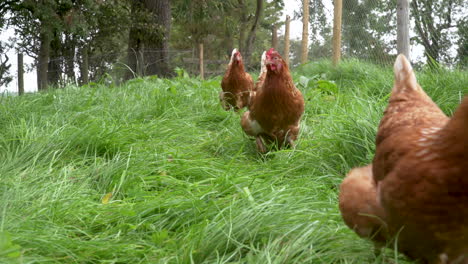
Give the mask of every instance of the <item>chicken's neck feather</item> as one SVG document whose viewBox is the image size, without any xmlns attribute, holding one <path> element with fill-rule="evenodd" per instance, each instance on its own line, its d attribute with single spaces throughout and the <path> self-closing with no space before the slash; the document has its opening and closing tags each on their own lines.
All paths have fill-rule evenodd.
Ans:
<svg viewBox="0 0 468 264">
<path fill-rule="evenodd" d="M 242 61 L 234 61 L 233 63 L 229 65 L 229 72 L 233 74 L 239 73 L 243 73 L 245 72 L 244 65 Z"/>
<path fill-rule="evenodd" d="M 449 121 L 445 127 L 440 131 L 441 135 L 441 139 L 442 143 L 447 145 L 447 149 L 451 155 L 453 155 L 462 159 L 466 162 L 468 167 L 468 97 L 465 97 L 460 105 L 455 112 L 453 116 Z"/>
</svg>

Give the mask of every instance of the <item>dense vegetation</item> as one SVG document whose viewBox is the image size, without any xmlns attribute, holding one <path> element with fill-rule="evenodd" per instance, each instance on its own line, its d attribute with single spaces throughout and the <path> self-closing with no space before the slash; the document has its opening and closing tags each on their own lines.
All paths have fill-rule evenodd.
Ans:
<svg viewBox="0 0 468 264">
<path fill-rule="evenodd" d="M 0 35 L 5 29 L 14 30 L 15 36 L 10 38 L 6 35 L 0 39 L 0 86 L 5 86 L 12 81 L 17 68 L 11 67 L 14 57 L 6 53 L 11 49 L 34 59 L 33 63 L 24 67 L 28 71 L 37 70 L 39 91 L 51 86 L 63 86 L 69 82 L 84 84 L 111 75 L 116 79 L 128 80 L 136 74 L 140 76 L 172 76 L 175 67 L 181 67 L 196 75 L 200 73 L 197 61 L 202 49 L 205 62 L 205 74 L 211 76 L 219 74 L 219 61 L 225 61 L 235 47 L 241 51 L 248 69 L 258 69 L 261 52 L 275 46 L 284 55 L 284 15 L 287 10 L 295 9 L 293 20 L 300 21 L 303 16 L 303 1 L 265 0 L 31 0 L 2 0 L 0 4 Z M 466 69 L 468 60 L 468 21 L 466 0 L 413 0 L 410 9 L 412 39 L 411 46 L 413 54 L 420 58 L 412 58 L 414 64 L 431 64 L 435 69 L 439 64 Z M 342 54 L 344 58 L 355 58 L 382 65 L 393 62 L 396 49 L 397 1 L 361 0 L 348 0 L 343 2 L 342 33 Z M 333 0 L 308 0 L 310 30 L 308 51 L 309 59 L 314 60 L 331 57 L 333 18 Z M 290 65 L 297 66 L 301 60 L 301 41 L 293 38 L 290 43 Z M 291 33 L 301 31 L 301 25 L 292 25 Z M 279 42 L 272 41 L 277 33 Z"/>
<path fill-rule="evenodd" d="M 20 96 L 3 96 L 0 101 L 0 263 L 328 263 L 385 263 L 391 258 L 397 263 L 411 263 L 389 249 L 381 255 L 374 255 L 371 243 L 360 239 L 343 224 L 337 205 L 337 188 L 349 168 L 369 163 L 373 157 L 375 132 L 393 82 L 392 71 L 356 61 L 346 61 L 335 69 L 326 61 L 306 64 L 294 72 L 294 78 L 307 100 L 299 141 L 295 149 L 273 151 L 264 156 L 257 155 L 253 141 L 243 134 L 239 124 L 239 113 L 222 111 L 217 98 L 220 77 L 203 81 L 187 77 L 181 69 L 177 78 L 171 79 L 148 78 L 131 80 L 120 86 L 98 83 Z M 468 73 L 456 71 L 418 72 L 418 81 L 447 114 L 452 114 L 462 96 L 468 92 Z"/>
</svg>

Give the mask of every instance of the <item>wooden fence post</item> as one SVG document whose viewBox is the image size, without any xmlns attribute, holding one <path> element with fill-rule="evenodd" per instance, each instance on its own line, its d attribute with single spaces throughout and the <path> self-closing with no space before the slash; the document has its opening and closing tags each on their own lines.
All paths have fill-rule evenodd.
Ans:
<svg viewBox="0 0 468 264">
<path fill-rule="evenodd" d="M 301 64 L 303 64 L 307 62 L 308 56 L 308 41 L 309 33 L 308 35 L 309 15 L 309 0 L 303 0 L 303 21 L 302 19 L 303 25 L 302 37 L 301 52 Z"/>
<path fill-rule="evenodd" d="M 200 77 L 203 81 L 204 79 L 204 67 L 203 56 L 204 58 L 203 49 L 203 43 L 200 43 L 199 46 L 199 63 Z"/>
<path fill-rule="evenodd" d="M 18 95 L 23 95 L 24 93 L 24 76 L 23 59 L 23 55 L 22 53 L 18 53 L 18 74 Z"/>
<path fill-rule="evenodd" d="M 410 44 L 409 31 L 409 0 L 397 0 L 397 50 L 398 54 L 403 54 L 409 59 Z"/>
<path fill-rule="evenodd" d="M 333 55 L 332 62 L 335 67 L 339 62 L 341 57 L 341 37 L 342 15 L 342 0 L 334 0 L 334 16 L 333 37 Z"/>
<path fill-rule="evenodd" d="M 290 64 L 290 59 L 289 61 L 290 53 L 289 55 L 290 51 L 290 17 L 288 14 L 286 17 L 285 27 L 284 44 L 284 53 L 283 55 L 285 59 L 286 64 L 289 66 Z"/>
<path fill-rule="evenodd" d="M 274 25 L 272 27 L 272 49 L 273 47 L 276 51 L 278 48 L 278 42 L 277 27 L 278 26 Z"/>
</svg>

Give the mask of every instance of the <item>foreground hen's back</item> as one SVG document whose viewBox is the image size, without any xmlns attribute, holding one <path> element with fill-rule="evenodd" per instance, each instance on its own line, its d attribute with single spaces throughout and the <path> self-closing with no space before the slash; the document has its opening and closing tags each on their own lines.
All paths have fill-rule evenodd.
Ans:
<svg viewBox="0 0 468 264">
<path fill-rule="evenodd" d="M 359 234 L 365 237 L 374 235 L 374 241 L 397 237 L 399 250 L 412 258 L 419 259 L 426 263 L 468 263 L 468 181 L 468 98 L 465 98 L 451 119 L 447 117 L 426 94 L 418 84 L 410 64 L 403 55 L 399 55 L 394 66 L 395 82 L 388 106 L 380 123 L 376 140 L 376 151 L 371 170 L 366 172 L 372 175 L 370 188 L 374 190 L 365 194 L 377 209 L 364 211 L 369 208 L 359 202 L 365 202 L 363 198 L 354 200 L 349 198 L 362 183 L 358 179 L 355 184 L 350 184 L 352 178 L 357 179 L 363 175 L 350 173 L 342 183 L 340 193 L 340 209 L 345 222 Z M 369 235 L 358 231 L 370 226 L 375 227 L 369 219 L 381 218 L 380 230 Z"/>
<path fill-rule="evenodd" d="M 284 145 L 292 145 L 296 139 L 299 131 L 299 125 L 300 119 L 304 111 L 304 101 L 301 92 L 295 87 L 287 65 L 278 53 L 274 49 L 270 49 L 266 54 L 266 62 L 267 72 L 263 84 L 257 91 L 249 107 L 249 111 L 243 114 L 241 124 L 245 132 L 249 135 L 256 137 L 257 147 L 260 152 L 265 152 L 266 148 L 263 144 L 263 140 L 270 142 L 276 141 L 280 148 Z"/>
<path fill-rule="evenodd" d="M 251 76 L 245 71 L 242 57 L 240 53 L 236 48 L 232 52 L 231 58 L 227 69 L 221 83 L 222 90 L 220 93 L 219 97 L 223 107 L 226 110 L 233 108 L 236 110 L 240 109 L 248 105 L 250 93 L 253 89 L 253 80 Z"/>
</svg>

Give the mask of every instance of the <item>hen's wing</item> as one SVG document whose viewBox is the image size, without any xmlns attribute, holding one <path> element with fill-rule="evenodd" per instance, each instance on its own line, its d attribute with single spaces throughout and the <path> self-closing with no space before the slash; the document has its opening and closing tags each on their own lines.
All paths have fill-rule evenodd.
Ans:
<svg viewBox="0 0 468 264">
<path fill-rule="evenodd" d="M 377 186 L 372 177 L 372 164 L 364 167 L 355 168 L 351 170 L 343 181 L 340 186 L 339 203 L 339 207 L 343 218 L 346 224 L 357 233 L 360 237 L 369 238 L 380 244 L 384 244 L 387 236 L 387 229 L 383 209 L 377 199 Z"/>
</svg>

